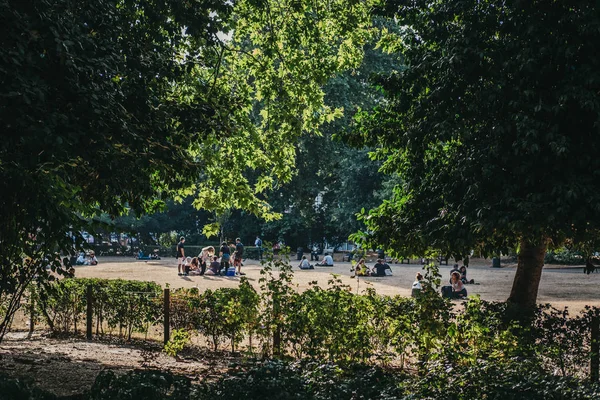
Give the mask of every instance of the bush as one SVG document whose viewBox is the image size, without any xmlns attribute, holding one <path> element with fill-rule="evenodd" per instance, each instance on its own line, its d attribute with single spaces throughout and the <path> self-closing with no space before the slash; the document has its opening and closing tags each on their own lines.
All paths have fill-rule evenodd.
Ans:
<svg viewBox="0 0 600 400">
<path fill-rule="evenodd" d="M 85 279 L 67 278 L 53 282 L 45 291 L 35 288 L 30 288 L 31 295 L 36 299 L 37 312 L 43 316 L 50 329 L 55 333 L 62 333 L 77 332 L 85 317 L 86 305 L 86 292 L 88 287 L 92 287 L 93 307 L 93 317 L 96 322 L 96 333 L 103 332 L 105 322 L 110 329 L 118 328 L 120 336 L 126 335 L 131 340 L 132 331 L 146 333 L 151 325 L 162 317 L 162 289 L 158 284 L 151 282 L 101 279 Z"/>
<path fill-rule="evenodd" d="M 30 381 L 17 378 L 12 378 L 0 373 L 0 398 L 3 400 L 58 400 L 57 396 L 43 391 L 33 386 Z"/>
<path fill-rule="evenodd" d="M 184 400 L 191 399 L 192 389 L 190 379 L 174 375 L 168 372 L 152 371 L 130 372 L 121 376 L 117 376 L 111 371 L 103 371 L 98 376 L 91 390 L 86 399 L 93 400 Z"/>
<path fill-rule="evenodd" d="M 551 264 L 574 265 L 582 265 L 586 263 L 586 260 L 581 252 L 565 248 L 561 248 L 556 250 L 548 251 L 545 256 L 544 261 L 545 264 Z"/>
</svg>

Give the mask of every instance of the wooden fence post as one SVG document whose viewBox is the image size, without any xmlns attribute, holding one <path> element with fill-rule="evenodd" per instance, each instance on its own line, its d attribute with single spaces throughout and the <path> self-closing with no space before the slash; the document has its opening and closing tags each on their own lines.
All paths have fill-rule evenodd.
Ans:
<svg viewBox="0 0 600 400">
<path fill-rule="evenodd" d="M 92 340 L 92 331 L 93 309 L 93 302 L 92 285 L 88 285 L 86 289 L 86 295 L 87 301 L 86 299 L 87 304 L 86 315 L 86 337 L 88 341 Z"/>
<path fill-rule="evenodd" d="M 33 295 L 31 291 L 30 292 L 30 298 L 29 311 L 30 315 L 29 324 L 29 337 L 30 335 L 30 338 L 34 331 L 35 325 L 35 300 Z"/>
<path fill-rule="evenodd" d="M 590 373 L 590 377 L 592 382 L 599 382 L 600 374 L 600 316 L 594 315 L 591 322 L 591 350 Z"/>
<path fill-rule="evenodd" d="M 170 289 L 166 288 L 164 291 L 164 295 L 163 299 L 164 305 L 164 344 L 166 345 L 170 338 Z"/>
<path fill-rule="evenodd" d="M 279 319 L 280 317 L 280 306 L 278 297 L 274 293 L 273 298 L 273 317 L 275 321 L 275 330 L 273 333 L 273 354 L 276 358 L 281 355 L 281 328 Z"/>
</svg>

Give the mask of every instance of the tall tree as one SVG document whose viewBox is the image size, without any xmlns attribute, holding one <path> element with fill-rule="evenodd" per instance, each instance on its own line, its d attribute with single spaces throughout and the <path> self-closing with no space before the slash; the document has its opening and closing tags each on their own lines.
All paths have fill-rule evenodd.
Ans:
<svg viewBox="0 0 600 400">
<path fill-rule="evenodd" d="M 546 250 L 549 245 L 558 246 L 568 237 L 578 243 L 598 236 L 597 221 L 600 217 L 600 97 L 600 56 L 596 50 L 600 37 L 600 8 L 596 2 L 464 0 L 448 1 L 400 1 L 388 0 L 380 11 L 402 27 L 402 35 L 386 34 L 381 43 L 388 51 L 400 53 L 405 57 L 406 69 L 381 76 L 376 82 L 385 91 L 386 101 L 368 115 L 362 114 L 357 118 L 363 128 L 347 138 L 355 144 L 377 143 L 376 158 L 384 160 L 383 171 L 398 173 L 402 183 L 395 190 L 394 197 L 363 216 L 371 235 L 364 235 L 372 244 L 384 244 L 402 255 L 419 254 L 432 247 L 461 258 L 474 247 L 490 252 L 517 248 L 518 266 L 509 302 L 528 308 L 535 304 Z"/>
<path fill-rule="evenodd" d="M 130 209 L 139 214 L 157 208 L 167 199 L 196 195 L 195 206 L 220 213 L 229 208 L 240 208 L 269 219 L 275 217 L 268 206 L 266 192 L 290 178 L 294 160 L 293 144 L 297 137 L 340 113 L 324 106 L 321 84 L 337 71 L 360 61 L 360 47 L 352 44 L 363 36 L 362 25 L 369 21 L 365 4 L 338 0 L 323 4 L 306 1 L 140 0 L 0 0 L 0 119 L 4 131 L 0 148 L 0 341 L 19 303 L 26 286 L 34 280 L 41 284 L 53 278 L 50 270 L 63 274 L 70 264 L 59 257 L 81 247 L 80 230 L 88 228 L 85 217 L 107 213 L 113 217 Z M 251 110 L 258 101 L 264 100 L 259 122 L 251 119 Z M 223 38 L 235 26 L 233 42 Z M 341 15 L 348 17 L 338 24 L 332 17 Z M 250 181 L 247 171 L 256 171 Z"/>
</svg>

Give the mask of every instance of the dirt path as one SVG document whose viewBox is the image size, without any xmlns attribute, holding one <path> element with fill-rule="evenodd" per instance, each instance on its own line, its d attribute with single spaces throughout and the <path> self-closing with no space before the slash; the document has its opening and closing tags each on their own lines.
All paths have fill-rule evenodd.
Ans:
<svg viewBox="0 0 600 400">
<path fill-rule="evenodd" d="M 8 335 L 0 346 L 0 371 L 16 377 L 30 377 L 39 387 L 61 396 L 77 394 L 90 389 L 97 376 L 101 371 L 109 369 L 118 374 L 137 369 L 149 368 L 170 371 L 177 374 L 186 376 L 193 380 L 217 378 L 219 372 L 224 371 L 231 360 L 229 353 L 211 352 L 203 353 L 196 349 L 194 353 L 188 353 L 186 358 L 177 360 L 163 353 L 159 344 L 150 342 L 128 344 L 116 341 L 87 341 L 75 338 L 59 339 L 52 339 L 36 333 L 32 338 L 28 338 L 26 333 L 15 332 Z"/>
</svg>

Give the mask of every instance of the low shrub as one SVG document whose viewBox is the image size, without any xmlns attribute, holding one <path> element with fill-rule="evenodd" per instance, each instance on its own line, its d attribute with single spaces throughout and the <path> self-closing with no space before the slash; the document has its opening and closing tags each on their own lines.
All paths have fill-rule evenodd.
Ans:
<svg viewBox="0 0 600 400">
<path fill-rule="evenodd" d="M 105 322 L 109 329 L 119 328 L 119 336 L 124 336 L 131 340 L 132 332 L 146 333 L 151 325 L 162 317 L 162 289 L 158 284 L 151 282 L 99 279 L 89 279 L 65 278 L 54 282 L 43 291 L 34 287 L 30 287 L 30 294 L 35 299 L 37 311 L 43 318 L 52 332 L 57 333 L 77 333 L 79 328 L 83 325 L 86 309 L 86 294 L 88 286 L 92 288 L 93 308 L 93 317 L 96 324 L 96 333 L 103 333 Z"/>
<path fill-rule="evenodd" d="M 544 259 L 544 264 L 551 264 L 574 265 L 583 265 L 587 262 L 585 258 L 581 252 L 574 250 L 570 250 L 566 248 L 559 249 L 553 250 L 547 252 Z"/>
</svg>

